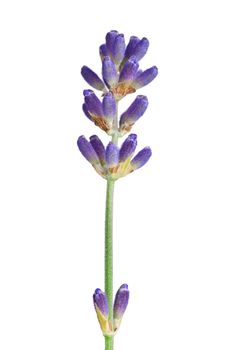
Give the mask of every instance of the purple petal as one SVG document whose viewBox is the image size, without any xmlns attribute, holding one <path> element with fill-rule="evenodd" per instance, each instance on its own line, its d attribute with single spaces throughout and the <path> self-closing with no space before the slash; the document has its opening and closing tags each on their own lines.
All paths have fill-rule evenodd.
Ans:
<svg viewBox="0 0 233 350">
<path fill-rule="evenodd" d="M 90 138 L 90 142 L 93 148 L 98 156 L 99 159 L 101 163 L 101 165 L 104 165 L 106 163 L 105 148 L 102 142 L 97 135 L 92 135 Z"/>
<path fill-rule="evenodd" d="M 135 170 L 141 167 L 146 164 L 147 160 L 148 161 L 152 154 L 151 149 L 148 147 L 146 147 L 140 151 L 131 161 L 131 165 L 133 168 Z"/>
<path fill-rule="evenodd" d="M 109 311 L 108 308 L 108 303 L 107 298 L 105 293 L 99 289 L 96 289 L 94 295 L 93 294 L 93 299 L 94 305 L 98 307 L 102 314 L 107 318 L 108 316 Z"/>
<path fill-rule="evenodd" d="M 139 38 L 135 36 L 131 36 L 130 39 L 130 40 L 126 48 L 125 53 L 125 57 L 128 58 L 134 55 L 134 50 L 136 46 L 140 41 L 140 39 Z"/>
<path fill-rule="evenodd" d="M 122 69 L 121 74 L 120 72 L 119 82 L 128 81 L 130 81 L 134 79 L 138 69 L 139 65 L 135 57 L 131 57 L 125 64 Z"/>
<path fill-rule="evenodd" d="M 118 66 L 121 63 L 124 57 L 125 51 L 125 42 L 124 35 L 122 34 L 120 34 L 116 36 L 113 47 L 113 51 L 112 56 L 114 61 Z"/>
<path fill-rule="evenodd" d="M 147 85 L 148 84 L 152 81 L 154 80 L 158 73 L 158 70 L 156 66 L 154 66 L 150 68 L 141 73 L 138 77 L 134 80 L 133 85 L 136 89 L 138 89 L 142 87 Z"/>
<path fill-rule="evenodd" d="M 84 90 L 84 97 L 87 108 L 87 109 L 89 112 L 89 113 L 99 117 L 103 117 L 103 111 L 101 102 L 92 90 Z"/>
<path fill-rule="evenodd" d="M 107 147 L 106 150 L 106 160 L 108 167 L 108 168 L 112 168 L 118 165 L 119 159 L 119 150 L 117 146 L 114 143 L 110 142 Z"/>
<path fill-rule="evenodd" d="M 98 75 L 89 68 L 87 66 L 83 66 L 81 70 L 81 74 L 88 84 L 89 84 L 94 88 L 101 91 L 105 91 L 105 86 L 101 79 L 98 76 Z"/>
<path fill-rule="evenodd" d="M 98 163 L 99 163 L 99 159 L 94 149 L 91 144 L 84 136 L 80 136 L 78 139 L 77 144 L 79 149 L 82 154 L 92 165 Z"/>
<path fill-rule="evenodd" d="M 149 42 L 147 38 L 144 38 L 140 40 L 135 47 L 133 51 L 133 55 L 135 56 L 138 61 L 142 59 L 145 55 L 147 51 L 149 46 Z"/>
<path fill-rule="evenodd" d="M 121 116 L 120 121 L 120 128 L 124 128 L 124 126 L 125 124 L 130 125 L 134 124 L 144 113 L 146 110 L 148 106 L 148 100 L 146 96 L 140 95 L 139 95 L 129 107 Z"/>
<path fill-rule="evenodd" d="M 137 77 L 138 77 L 144 72 L 140 69 L 139 69 L 136 74 L 135 79 L 137 79 Z"/>
<path fill-rule="evenodd" d="M 120 162 L 124 162 L 127 158 L 131 157 L 135 150 L 137 145 L 137 135 L 135 134 L 130 134 L 125 140 L 122 145 L 120 149 L 119 156 L 119 160 Z"/>
<path fill-rule="evenodd" d="M 110 92 L 106 94 L 105 93 L 103 100 L 103 110 L 105 118 L 112 120 L 114 120 L 116 116 L 116 102 L 114 97 L 112 93 Z"/>
<path fill-rule="evenodd" d="M 102 44 L 99 48 L 99 51 L 102 62 L 104 58 L 104 57 L 109 56 L 109 52 L 108 52 L 106 44 Z"/>
<path fill-rule="evenodd" d="M 129 293 L 128 286 L 127 284 L 123 284 L 119 289 L 116 294 L 114 304 L 113 311 L 113 315 L 114 319 L 121 319 L 127 307 L 129 299 Z"/>
<path fill-rule="evenodd" d="M 102 75 L 105 82 L 108 87 L 111 87 L 116 84 L 116 83 L 118 79 L 117 74 L 116 67 L 114 63 L 109 56 L 107 56 L 103 59 L 102 68 Z"/>
<path fill-rule="evenodd" d="M 108 32 L 106 36 L 106 45 L 107 49 L 111 56 L 113 56 L 113 53 L 115 40 L 118 34 L 118 31 L 114 30 L 113 30 L 109 32 Z"/>
</svg>

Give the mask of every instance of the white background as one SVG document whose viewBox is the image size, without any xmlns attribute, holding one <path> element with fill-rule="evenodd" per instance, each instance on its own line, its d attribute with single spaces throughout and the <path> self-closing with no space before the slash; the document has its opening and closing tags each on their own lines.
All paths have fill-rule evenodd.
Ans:
<svg viewBox="0 0 233 350">
<path fill-rule="evenodd" d="M 127 41 L 130 35 L 147 36 L 150 41 L 150 48 L 141 65 L 144 69 L 155 64 L 159 67 L 159 75 L 154 82 L 139 92 L 148 95 L 150 104 L 146 113 L 133 129 L 139 136 L 139 148 L 149 144 L 153 150 L 153 157 L 146 166 L 116 184 L 115 201 L 115 290 L 123 283 L 128 283 L 131 293 L 130 302 L 119 333 L 116 337 L 116 350 L 130 349 L 187 350 L 233 350 L 233 284 L 232 280 L 233 260 L 232 218 L 233 200 L 233 178 L 232 155 L 233 151 L 232 92 L 233 85 L 232 18 L 231 1 L 181 1 L 82 1 L 2 1 L 0 11 L 0 68 L 1 72 L 0 113 L 0 175 L 1 231 L 0 254 L 0 350 L 44 350 L 103 349 L 103 341 L 92 304 L 92 292 L 97 287 L 103 288 L 103 245 L 105 181 L 97 175 L 77 150 L 76 141 L 80 134 L 90 135 L 96 133 L 107 143 L 107 137 L 82 114 L 82 90 L 88 86 L 79 75 L 83 63 L 100 73 L 99 46 L 104 40 L 107 31 L 117 29 L 125 34 Z M 121 111 L 136 97 L 128 96 L 122 104 Z"/>
</svg>

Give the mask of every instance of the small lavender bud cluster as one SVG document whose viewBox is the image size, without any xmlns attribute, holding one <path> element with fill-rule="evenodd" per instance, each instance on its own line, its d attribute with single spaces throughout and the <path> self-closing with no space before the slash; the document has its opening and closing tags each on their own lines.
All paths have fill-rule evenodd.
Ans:
<svg viewBox="0 0 233 350">
<path fill-rule="evenodd" d="M 96 289 L 94 293 L 93 298 L 94 305 L 99 323 L 104 336 L 111 336 L 115 334 L 119 328 L 125 311 L 127 307 L 129 299 L 129 292 L 127 284 L 123 284 L 118 290 L 116 294 L 113 309 L 113 318 L 114 319 L 110 320 L 109 315 L 109 310 L 107 298 L 105 293 L 100 289 Z"/>
<path fill-rule="evenodd" d="M 143 116 L 148 106 L 148 100 L 146 96 L 138 95 L 126 111 L 121 114 L 118 121 L 117 109 L 118 102 L 127 95 L 132 93 L 150 83 L 158 75 L 158 69 L 154 66 L 144 71 L 139 69 L 139 62 L 145 55 L 149 46 L 149 41 L 145 38 L 140 39 L 133 35 L 126 46 L 125 42 L 124 35 L 114 30 L 107 33 L 105 43 L 101 45 L 99 50 L 102 63 L 102 80 L 96 73 L 86 66 L 82 66 L 81 73 L 83 77 L 93 88 L 102 92 L 101 100 L 96 96 L 95 92 L 89 89 L 84 90 L 84 96 L 83 113 L 97 126 L 112 137 L 112 141 L 105 147 L 100 139 L 95 135 L 91 136 L 88 141 L 83 135 L 78 138 L 78 146 L 81 153 L 92 165 L 99 175 L 106 179 L 115 180 L 125 176 L 144 165 L 151 156 L 151 150 L 148 146 L 144 148 L 133 157 L 137 144 L 137 136 L 131 133 L 122 144 L 120 148 L 117 145 L 118 138 L 123 136 L 130 132 L 136 121 Z"/>
<path fill-rule="evenodd" d="M 130 134 L 123 143 L 120 148 L 115 144 L 111 142 L 107 145 L 106 150 L 102 142 L 97 135 L 91 136 L 89 142 L 84 136 L 80 136 L 77 143 L 80 151 L 83 155 L 92 165 L 99 175 L 106 179 L 116 180 L 127 175 L 135 170 L 140 168 L 147 162 L 151 155 L 151 149 L 148 147 L 143 148 L 133 159 L 133 157 L 137 144 L 137 134 Z"/>
</svg>

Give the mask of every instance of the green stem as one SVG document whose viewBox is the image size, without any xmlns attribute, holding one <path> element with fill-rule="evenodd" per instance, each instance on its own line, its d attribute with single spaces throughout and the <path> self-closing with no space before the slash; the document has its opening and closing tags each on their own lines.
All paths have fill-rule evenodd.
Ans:
<svg viewBox="0 0 233 350">
<path fill-rule="evenodd" d="M 113 337 L 105 337 L 105 350 L 113 350 L 114 345 L 113 340 L 114 340 Z"/>
<path fill-rule="evenodd" d="M 107 182 L 106 200 L 105 223 L 105 292 L 107 297 L 109 309 L 109 320 L 113 326 L 113 207 L 114 187 L 115 181 L 111 179 L 108 179 Z M 114 124 L 115 131 L 112 137 L 112 142 L 117 145 L 118 141 L 118 101 L 116 104 L 116 116 Z M 105 350 L 113 350 L 114 346 L 114 336 L 105 336 Z"/>
<path fill-rule="evenodd" d="M 107 182 L 106 201 L 105 224 L 105 292 L 108 300 L 109 312 L 109 319 L 112 324 L 113 320 L 113 205 L 114 185 L 114 181 L 108 178 Z M 105 350 L 113 350 L 113 337 L 105 337 Z"/>
</svg>

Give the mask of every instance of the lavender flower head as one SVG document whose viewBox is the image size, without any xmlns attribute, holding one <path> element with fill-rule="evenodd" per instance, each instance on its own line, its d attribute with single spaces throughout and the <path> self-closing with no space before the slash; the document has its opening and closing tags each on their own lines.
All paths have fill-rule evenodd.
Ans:
<svg viewBox="0 0 233 350">
<path fill-rule="evenodd" d="M 139 62 L 146 54 L 149 46 L 149 42 L 147 38 L 140 39 L 133 35 L 126 46 L 124 35 L 115 30 L 113 30 L 107 33 L 105 43 L 101 45 L 99 50 L 102 63 L 102 77 L 100 77 L 87 66 L 83 66 L 81 70 L 82 76 L 91 87 L 103 93 L 99 99 L 93 90 L 88 89 L 84 90 L 84 99 L 83 110 L 88 119 L 105 132 L 112 137 L 112 141 L 105 147 L 101 140 L 95 135 L 91 136 L 90 141 L 81 136 L 78 140 L 78 146 L 80 151 L 97 172 L 100 175 L 105 179 L 116 180 L 129 174 L 144 165 L 149 159 L 151 155 L 151 150 L 148 146 L 143 149 L 132 159 L 137 143 L 137 136 L 132 137 L 133 134 L 129 135 L 119 148 L 117 144 L 117 140 L 131 131 L 133 126 L 144 114 L 148 106 L 148 100 L 146 96 L 138 95 L 125 112 L 122 113 L 118 122 L 117 109 L 118 102 L 127 95 L 132 93 L 150 83 L 158 75 L 158 69 L 154 66 L 143 71 L 139 67 Z"/>
</svg>

